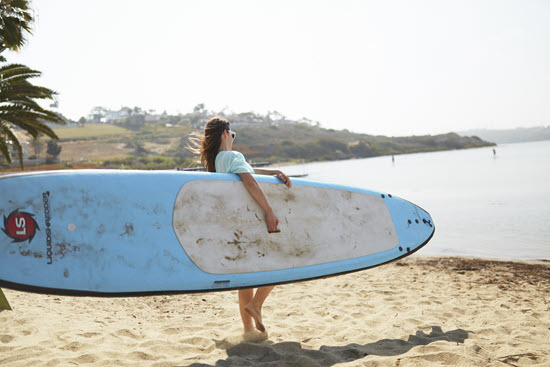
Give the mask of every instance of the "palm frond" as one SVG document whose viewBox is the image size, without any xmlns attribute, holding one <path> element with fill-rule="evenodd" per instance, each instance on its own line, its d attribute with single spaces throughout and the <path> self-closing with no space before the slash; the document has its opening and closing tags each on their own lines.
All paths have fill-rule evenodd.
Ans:
<svg viewBox="0 0 550 367">
<path fill-rule="evenodd" d="M 9 1 L 1 1 L 0 4 L 0 42 L 3 47 L 16 51 L 20 49 L 25 44 L 25 33 L 32 34 L 32 28 L 31 26 L 34 19 L 28 0 L 13 0 Z"/>
<path fill-rule="evenodd" d="M 53 139 L 58 139 L 58 137 L 52 129 L 45 124 L 41 122 L 36 120 L 36 118 L 28 117 L 27 118 L 10 116 L 9 122 L 13 124 L 24 130 L 28 133 L 34 138 L 38 137 L 41 133 Z M 2 116 L 3 119 L 7 116 Z"/>
<path fill-rule="evenodd" d="M 8 64 L 0 67 L 0 73 L 3 79 L 8 79 L 14 75 L 18 75 L 23 74 L 29 75 L 29 77 L 36 77 L 41 75 L 41 71 L 34 70 L 24 65 L 20 64 Z"/>
<path fill-rule="evenodd" d="M 4 88 L 0 93 L 0 102 L 4 102 L 10 100 L 19 98 L 22 102 L 32 98 L 33 99 L 52 99 L 58 93 L 48 90 L 46 87 L 44 91 L 44 89 L 30 85 L 15 85 Z"/>
<path fill-rule="evenodd" d="M 20 162 L 21 167 L 23 167 L 23 152 L 22 147 L 16 135 L 10 130 L 12 129 L 7 129 L 7 134 L 6 134 L 11 141 L 12 144 L 15 149 Z"/>
<path fill-rule="evenodd" d="M 30 73 L 23 70 L 17 70 L 9 69 L 4 72 L 0 71 L 0 82 L 1 82 L 7 85 L 14 84 L 18 81 L 26 82 L 26 80 L 33 77 L 37 77 L 41 75 L 41 73 Z"/>
<path fill-rule="evenodd" d="M 3 152 L 4 157 L 8 160 L 8 163 L 11 163 L 11 155 L 9 149 L 8 141 L 11 141 L 11 143 L 15 149 L 19 158 L 22 167 L 23 152 L 21 145 L 17 137 L 9 125 L 8 125 L 2 121 L 0 124 L 0 136 L 3 135 L 7 138 L 5 139 L 1 139 L 5 146 L 7 155 Z"/>
<path fill-rule="evenodd" d="M 4 133 L 3 130 L 9 128 L 9 125 L 8 125 L 1 120 L 0 121 L 0 152 L 7 162 L 10 164 L 12 163 L 10 151 L 9 147 L 8 142 L 7 134 Z"/>
<path fill-rule="evenodd" d="M 9 165 L 10 164 L 12 163 L 11 156 L 9 151 L 9 147 L 4 139 L 0 139 L 0 152 Z"/>
<path fill-rule="evenodd" d="M 34 119 L 40 122 L 39 120 L 43 120 L 65 126 L 66 122 L 62 116 L 55 112 L 47 110 L 38 105 L 33 100 L 32 103 L 22 103 L 18 102 L 9 104 L 4 103 L 0 105 L 0 117 L 4 117 L 8 121 L 10 117 L 19 118 L 25 118 Z"/>
</svg>

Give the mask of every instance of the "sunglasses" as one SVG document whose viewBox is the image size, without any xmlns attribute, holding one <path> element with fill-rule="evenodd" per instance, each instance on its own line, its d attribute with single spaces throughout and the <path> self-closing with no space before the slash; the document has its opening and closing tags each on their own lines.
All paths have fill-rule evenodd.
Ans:
<svg viewBox="0 0 550 367">
<path fill-rule="evenodd" d="M 236 136 L 236 132 L 229 130 L 231 129 L 226 129 L 226 131 L 230 132 L 231 137 L 232 137 L 234 140 Z"/>
</svg>

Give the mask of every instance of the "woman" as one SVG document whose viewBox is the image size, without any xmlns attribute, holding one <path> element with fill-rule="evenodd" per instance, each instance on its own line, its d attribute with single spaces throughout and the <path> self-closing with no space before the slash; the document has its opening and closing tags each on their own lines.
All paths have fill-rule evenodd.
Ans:
<svg viewBox="0 0 550 367">
<path fill-rule="evenodd" d="M 191 151 L 200 156 L 201 165 L 206 166 L 208 172 L 235 173 L 239 175 L 246 188 L 264 211 L 268 232 L 272 233 L 278 231 L 278 221 L 262 189 L 252 174 L 274 175 L 286 184 L 289 189 L 292 184 L 288 176 L 279 170 L 253 169 L 246 161 L 240 152 L 232 151 L 232 145 L 237 133 L 231 130 L 229 121 L 220 117 L 214 117 L 207 122 L 203 135 L 196 135 L 191 138 Z M 244 289 L 238 291 L 240 313 L 243 324 L 245 336 L 254 332 L 253 319 L 257 329 L 262 332 L 266 332 L 262 321 L 261 312 L 263 303 L 275 286 L 265 286 L 257 289 L 254 295 L 254 289 Z"/>
</svg>

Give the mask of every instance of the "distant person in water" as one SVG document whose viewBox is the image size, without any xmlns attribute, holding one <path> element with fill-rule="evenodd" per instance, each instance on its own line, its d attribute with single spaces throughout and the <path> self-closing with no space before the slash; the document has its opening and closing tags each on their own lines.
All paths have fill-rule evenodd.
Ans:
<svg viewBox="0 0 550 367">
<path fill-rule="evenodd" d="M 208 172 L 231 173 L 238 174 L 246 188 L 261 207 L 265 213 L 265 217 L 268 233 L 277 232 L 279 222 L 268 201 L 262 189 L 252 174 L 274 175 L 291 189 L 291 183 L 290 178 L 280 170 L 254 169 L 247 163 L 243 155 L 239 152 L 231 150 L 237 133 L 231 130 L 229 121 L 220 117 L 214 117 L 207 122 L 204 131 L 204 135 L 197 134 L 193 136 L 189 147 L 191 151 L 200 157 L 201 164 L 206 167 Z M 254 295 L 254 289 L 244 289 L 238 291 L 240 313 L 243 324 L 245 337 L 254 332 L 254 322 L 256 329 L 262 332 L 266 331 L 261 314 L 263 303 L 275 286 L 265 286 L 257 289 Z"/>
</svg>

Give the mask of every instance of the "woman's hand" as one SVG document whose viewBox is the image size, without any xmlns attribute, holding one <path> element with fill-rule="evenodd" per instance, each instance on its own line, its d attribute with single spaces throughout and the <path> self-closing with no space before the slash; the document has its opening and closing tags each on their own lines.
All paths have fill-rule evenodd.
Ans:
<svg viewBox="0 0 550 367">
<path fill-rule="evenodd" d="M 278 178 L 285 183 L 288 188 L 291 188 L 291 181 L 288 175 L 279 170 L 276 170 L 276 177 Z"/>
<path fill-rule="evenodd" d="M 274 215 L 273 211 L 269 211 L 271 212 L 266 213 L 266 220 L 268 228 L 268 232 L 270 233 L 279 232 L 278 227 L 279 222 L 278 218 Z"/>
<path fill-rule="evenodd" d="M 289 176 L 279 170 L 266 169 L 258 168 L 254 168 L 254 170 L 256 174 L 267 175 L 272 175 L 276 176 L 279 180 L 283 181 L 289 189 L 292 186 L 291 183 Z"/>
</svg>

